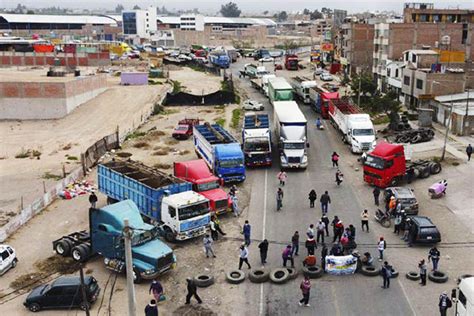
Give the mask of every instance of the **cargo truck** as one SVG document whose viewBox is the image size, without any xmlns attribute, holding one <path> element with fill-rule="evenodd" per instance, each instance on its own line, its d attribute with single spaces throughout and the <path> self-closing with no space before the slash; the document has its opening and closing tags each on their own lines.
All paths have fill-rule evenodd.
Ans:
<svg viewBox="0 0 474 316">
<path fill-rule="evenodd" d="M 265 66 L 259 66 L 252 64 L 245 64 L 244 67 L 243 73 L 244 75 L 249 77 L 250 78 L 260 78 L 264 75 L 266 75 L 270 74 L 270 72 L 266 70 Z"/>
<path fill-rule="evenodd" d="M 279 77 L 270 78 L 268 82 L 268 95 L 270 102 L 272 105 L 277 101 L 293 101 L 293 89 L 291 85 L 287 82 L 285 78 Z"/>
<path fill-rule="evenodd" d="M 254 112 L 249 112 L 245 114 L 244 119 L 242 133 L 243 153 L 244 151 L 245 162 L 246 166 L 271 166 L 272 162 L 271 141 L 271 136 L 269 118 L 268 114 L 265 113 L 261 114 L 257 114 Z"/>
<path fill-rule="evenodd" d="M 193 135 L 194 147 L 197 155 L 205 160 L 207 164 L 216 176 L 223 180 L 225 183 L 232 182 L 241 182 L 245 180 L 245 175 L 244 156 L 239 142 L 227 131 L 218 124 L 206 124 L 200 125 L 195 125 Z"/>
<path fill-rule="evenodd" d="M 361 112 L 355 105 L 343 100 L 331 99 L 329 102 L 329 113 L 330 119 L 334 127 L 342 133 L 342 140 L 350 145 L 351 152 L 356 153 L 363 153 L 372 150 L 376 144 L 374 128 L 369 115 Z"/>
<path fill-rule="evenodd" d="M 124 220 L 128 218 L 129 226 L 133 229 L 132 242 L 132 251 L 133 273 L 134 282 L 138 283 L 143 279 L 151 280 L 174 267 L 176 260 L 173 250 L 160 240 L 160 228 L 144 222 L 135 203 L 129 199 L 98 209 L 89 208 L 89 231 L 78 231 L 62 237 L 52 242 L 55 253 L 65 257 L 71 256 L 75 261 L 84 262 L 95 255 L 101 255 L 104 259 L 104 263 L 108 269 L 121 273 L 126 271 L 125 262 L 125 255 L 123 234 L 124 230 Z"/>
<path fill-rule="evenodd" d="M 310 88 L 315 87 L 317 86 L 316 81 L 306 78 L 297 76 L 290 79 L 290 83 L 295 92 L 296 96 L 300 98 L 303 102 L 305 104 L 309 104 L 311 103 L 310 92 Z"/>
<path fill-rule="evenodd" d="M 286 54 L 285 57 L 285 68 L 288 70 L 298 70 L 299 67 L 298 62 L 299 62 L 298 57 L 296 54 Z"/>
<path fill-rule="evenodd" d="M 194 191 L 202 195 L 209 200 L 211 211 L 217 214 L 224 213 L 230 209 L 231 201 L 225 191 L 220 186 L 220 179 L 211 173 L 206 163 L 203 159 L 198 159 L 184 162 L 174 162 L 174 176 L 178 178 L 191 183 Z"/>
<path fill-rule="evenodd" d="M 322 87 L 316 86 L 309 89 L 310 98 L 310 102 L 311 106 L 315 112 L 320 114 L 323 119 L 329 119 L 329 100 L 339 100 L 339 92 L 331 92 Z"/>
<path fill-rule="evenodd" d="M 274 103 L 274 115 L 275 137 L 277 139 L 280 156 L 280 163 L 282 168 L 306 168 L 308 164 L 307 149 L 309 145 L 307 138 L 307 120 L 295 101 L 279 101 Z"/>
<path fill-rule="evenodd" d="M 213 65 L 219 68 L 229 68 L 230 64 L 230 59 L 226 51 L 212 51 L 208 56 L 209 62 Z"/>
<path fill-rule="evenodd" d="M 441 166 L 438 162 L 422 160 L 418 160 L 410 162 L 406 161 L 404 149 L 403 145 L 399 144 L 392 144 L 385 142 L 380 142 L 373 151 L 367 153 L 363 166 L 364 174 L 364 181 L 372 185 L 382 188 L 396 186 L 403 181 L 408 181 L 408 183 L 417 178 L 426 178 L 433 174 L 438 174 L 441 170 Z"/>
<path fill-rule="evenodd" d="M 135 161 L 112 161 L 98 165 L 98 182 L 99 190 L 107 196 L 109 203 L 130 199 L 136 204 L 142 215 L 148 221 L 161 227 L 163 235 L 167 241 L 184 240 L 204 235 L 210 220 L 210 214 L 209 201 L 201 195 L 192 190 L 192 184 Z"/>
</svg>

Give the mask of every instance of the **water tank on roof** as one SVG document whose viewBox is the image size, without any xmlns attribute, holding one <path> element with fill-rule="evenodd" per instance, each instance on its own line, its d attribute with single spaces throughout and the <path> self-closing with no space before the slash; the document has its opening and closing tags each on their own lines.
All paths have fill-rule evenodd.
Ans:
<svg viewBox="0 0 474 316">
<path fill-rule="evenodd" d="M 450 45 L 450 36 L 446 35 L 442 37 L 441 40 L 441 44 L 446 45 Z"/>
</svg>

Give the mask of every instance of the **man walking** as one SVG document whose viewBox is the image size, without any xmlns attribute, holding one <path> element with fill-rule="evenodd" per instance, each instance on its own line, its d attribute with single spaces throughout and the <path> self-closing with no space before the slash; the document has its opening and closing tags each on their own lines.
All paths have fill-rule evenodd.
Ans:
<svg viewBox="0 0 474 316">
<path fill-rule="evenodd" d="M 286 267 L 286 264 L 288 260 L 290 261 L 292 269 L 293 267 L 294 269 L 294 261 L 292 253 L 292 247 L 291 245 L 287 245 L 287 246 L 282 253 L 283 265 L 283 267 Z"/>
<path fill-rule="evenodd" d="M 329 227 L 330 222 L 329 219 L 326 214 L 323 214 L 321 218 L 322 221 L 325 225 L 326 237 L 329 237 L 329 231 L 328 233 Z"/>
<path fill-rule="evenodd" d="M 431 259 L 433 267 L 433 271 L 437 271 L 438 269 L 438 265 L 440 257 L 440 253 L 436 246 L 434 246 L 429 250 L 428 263 Z"/>
<path fill-rule="evenodd" d="M 278 188 L 276 195 L 277 207 L 277 211 L 279 211 L 282 207 L 282 202 L 284 195 L 283 190 L 280 188 Z"/>
<path fill-rule="evenodd" d="M 264 265 L 264 264 L 268 262 L 266 262 L 268 250 L 269 243 L 268 243 L 267 239 L 265 239 L 258 245 L 260 252 L 260 256 L 262 265 Z"/>
<path fill-rule="evenodd" d="M 338 165 L 339 155 L 335 152 L 334 151 L 331 157 L 332 165 L 334 167 L 338 167 Z"/>
<path fill-rule="evenodd" d="M 310 224 L 309 227 L 306 232 L 307 237 L 314 237 L 315 234 L 314 229 L 314 224 Z"/>
<path fill-rule="evenodd" d="M 96 196 L 95 192 L 91 192 L 90 196 L 89 197 L 89 201 L 91 205 L 90 207 L 95 209 L 96 208 L 96 204 L 98 200 L 97 196 Z"/>
<path fill-rule="evenodd" d="M 473 149 L 471 145 L 472 144 L 468 144 L 467 149 L 466 147 L 466 151 L 468 158 L 468 160 L 469 162 L 473 151 Z"/>
<path fill-rule="evenodd" d="M 380 192 L 381 192 L 379 188 L 376 185 L 373 191 L 374 200 L 374 204 L 377 206 L 379 206 L 379 200 Z"/>
<path fill-rule="evenodd" d="M 213 250 L 212 246 L 213 242 L 213 239 L 208 235 L 210 234 L 206 234 L 204 238 L 203 237 L 203 242 L 206 255 L 206 256 L 208 259 L 211 254 L 213 257 L 213 258 L 217 258 L 216 257 Z"/>
<path fill-rule="evenodd" d="M 283 169 L 278 173 L 277 177 L 279 181 L 279 185 L 281 186 L 285 186 L 285 183 L 287 179 L 287 175 L 285 171 Z"/>
<path fill-rule="evenodd" d="M 324 243 L 324 238 L 326 227 L 322 220 L 320 220 L 317 226 L 317 243 L 319 243 L 321 237 L 321 242 Z"/>
<path fill-rule="evenodd" d="M 294 235 L 292 237 L 292 255 L 297 256 L 298 256 L 299 246 L 299 235 L 298 231 L 295 231 Z"/>
<path fill-rule="evenodd" d="M 377 247 L 379 252 L 379 260 L 380 262 L 383 261 L 383 257 L 384 251 L 386 248 L 386 240 L 385 242 L 384 237 L 380 237 Z"/>
<path fill-rule="evenodd" d="M 160 298 L 163 293 L 163 288 L 160 282 L 156 279 L 152 281 L 152 282 L 149 289 L 149 294 L 153 294 L 153 296 L 155 299 L 155 301 L 159 302 L 160 300 Z"/>
<path fill-rule="evenodd" d="M 387 261 L 385 261 L 383 266 L 382 267 L 381 272 L 383 279 L 383 284 L 382 288 L 385 288 L 383 289 L 389 288 L 390 284 L 390 279 L 392 276 L 393 267 L 389 265 Z"/>
<path fill-rule="evenodd" d="M 251 226 L 248 221 L 249 220 L 246 220 L 243 226 L 242 233 L 243 231 L 244 239 L 246 246 L 250 245 L 251 239 L 250 241 L 251 230 Z"/>
<path fill-rule="evenodd" d="M 309 301 L 311 285 L 310 281 L 308 276 L 305 276 L 303 281 L 301 282 L 300 287 L 300 288 L 302 292 L 303 298 L 299 301 L 299 305 L 303 307 L 303 303 L 306 307 L 310 307 Z"/>
<path fill-rule="evenodd" d="M 198 302 L 198 304 L 201 304 L 202 302 L 201 298 L 198 296 L 197 291 L 197 287 L 193 279 L 189 277 L 186 279 L 187 283 L 187 290 L 188 292 L 186 298 L 186 304 L 190 304 L 190 301 L 193 296 Z"/>
<path fill-rule="evenodd" d="M 424 259 L 422 259 L 419 264 L 420 274 L 421 282 L 419 283 L 423 286 L 427 285 L 426 284 L 427 268 L 427 267 Z"/>
<path fill-rule="evenodd" d="M 145 316 L 158 316 L 158 308 L 156 304 L 156 300 L 154 299 L 153 299 L 149 301 L 151 302 L 145 307 L 144 313 L 145 311 Z"/>
<path fill-rule="evenodd" d="M 325 192 L 321 197 L 320 199 L 321 207 L 323 215 L 327 213 L 328 211 L 328 204 L 332 203 L 331 202 L 330 195 L 329 197 L 328 191 L 325 191 Z"/>
<path fill-rule="evenodd" d="M 439 299 L 439 307 L 440 315 L 442 316 L 446 316 L 447 314 L 447 310 L 452 307 L 452 303 L 451 299 L 447 296 L 447 292 L 445 290 L 441 295 Z"/>
<path fill-rule="evenodd" d="M 218 233 L 214 219 L 214 217 L 211 217 L 211 220 L 209 224 L 210 228 L 211 236 L 214 241 L 218 240 Z"/>
<path fill-rule="evenodd" d="M 240 271 L 244 262 L 246 263 L 249 269 L 251 269 L 251 267 L 248 261 L 248 257 L 249 253 L 247 248 L 245 244 L 242 244 L 239 250 L 240 250 L 239 259 L 239 269 Z"/>
<path fill-rule="evenodd" d="M 366 227 L 368 233 L 369 231 L 369 214 L 367 209 L 365 209 L 361 214 L 361 223 L 362 231 L 364 231 L 364 227 Z"/>
</svg>

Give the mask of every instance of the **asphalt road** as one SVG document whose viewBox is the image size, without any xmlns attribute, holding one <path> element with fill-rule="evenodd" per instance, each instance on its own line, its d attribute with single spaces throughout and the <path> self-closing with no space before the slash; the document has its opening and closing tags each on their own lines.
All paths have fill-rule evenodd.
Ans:
<svg viewBox="0 0 474 316">
<path fill-rule="evenodd" d="M 276 212 L 275 194 L 278 188 L 277 174 L 279 170 L 279 164 L 275 163 L 272 168 L 249 171 L 246 185 L 251 185 L 251 198 L 247 216 L 252 226 L 252 236 L 254 240 L 250 246 L 250 261 L 255 266 L 259 266 L 258 242 L 265 238 L 270 241 L 268 264 L 270 268 L 282 266 L 281 253 L 295 231 L 300 231 L 300 256 L 295 258 L 295 264 L 299 271 L 307 251 L 304 247 L 305 233 L 310 223 L 316 224 L 322 213 L 317 202 L 315 208 L 309 208 L 308 194 L 311 189 L 315 189 L 319 197 L 328 189 L 332 201 L 328 214 L 330 220 L 337 214 L 347 227 L 351 222 L 357 229 L 356 242 L 364 245 L 357 250 L 362 253 L 367 250 L 376 256 L 376 242 L 378 238 L 373 232 L 365 233 L 360 230 L 360 213 L 366 203 L 372 198 L 368 188 L 365 196 L 356 196 L 354 185 L 361 180 L 356 178 L 350 171 L 350 166 L 356 159 L 342 143 L 336 131 L 326 121 L 326 131 L 317 131 L 314 123 L 317 116 L 309 107 L 300 103 L 300 107 L 309 122 L 308 135 L 310 144 L 309 153 L 309 165 L 306 171 L 289 171 L 284 193 L 283 208 L 280 212 Z M 310 307 L 300 307 L 297 302 L 301 297 L 299 286 L 303 275 L 283 285 L 276 285 L 271 283 L 255 284 L 246 281 L 240 286 L 248 302 L 243 308 L 242 314 L 253 315 L 409 315 L 415 314 L 409 303 L 399 282 L 393 278 L 390 289 L 381 289 L 382 277 L 371 278 L 357 274 L 349 276 L 332 276 L 326 275 L 319 279 L 312 280 Z M 258 100 L 265 105 L 265 109 L 272 117 L 273 113 L 272 108 L 267 99 L 262 94 L 251 87 L 248 79 L 241 78 L 240 86 L 245 89 L 250 98 Z M 339 188 L 335 183 L 335 171 L 329 158 L 334 150 L 341 155 L 340 167 L 345 176 L 344 181 Z M 242 68 L 244 62 L 240 62 L 232 66 L 234 78 L 238 77 L 237 70 Z M 319 262 L 321 246 L 317 247 L 316 254 Z M 279 162 L 275 153 L 273 161 Z M 286 72 L 279 72 L 279 77 Z M 329 241 L 330 247 L 332 239 L 332 235 Z M 278 151 L 273 147 L 274 153 Z"/>
</svg>

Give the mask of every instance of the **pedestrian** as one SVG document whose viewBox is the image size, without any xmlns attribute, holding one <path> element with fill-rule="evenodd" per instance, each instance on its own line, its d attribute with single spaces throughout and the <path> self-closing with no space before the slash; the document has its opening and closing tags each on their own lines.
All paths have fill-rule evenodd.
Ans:
<svg viewBox="0 0 474 316">
<path fill-rule="evenodd" d="M 324 243 L 324 238 L 326 227 L 325 223 L 321 219 L 318 224 L 317 227 L 317 243 L 319 243 L 321 237 L 321 242 Z"/>
<path fill-rule="evenodd" d="M 232 208 L 234 215 L 234 217 L 236 217 L 240 216 L 240 212 L 238 204 L 238 199 L 236 195 L 230 195 L 232 203 Z"/>
<path fill-rule="evenodd" d="M 149 294 L 153 294 L 153 298 L 154 297 L 156 302 L 159 302 L 160 300 L 161 295 L 163 294 L 163 288 L 160 282 L 156 279 L 154 279 L 150 285 L 149 292 Z"/>
<path fill-rule="evenodd" d="M 282 207 L 282 202 L 284 195 L 282 188 L 278 188 L 276 195 L 277 207 L 277 211 L 279 211 Z"/>
<path fill-rule="evenodd" d="M 450 298 L 448 296 L 446 291 L 444 291 L 440 296 L 439 301 L 439 305 L 438 303 L 440 314 L 442 316 L 446 316 L 447 314 L 447 309 L 451 308 L 452 306 L 452 302 Z"/>
<path fill-rule="evenodd" d="M 392 214 L 395 210 L 397 205 L 396 200 L 394 196 L 391 196 L 390 199 L 388 206 L 389 212 Z"/>
<path fill-rule="evenodd" d="M 260 251 L 260 256 L 262 265 L 264 265 L 264 264 L 268 262 L 266 262 L 268 250 L 269 243 L 268 243 L 267 239 L 264 239 L 258 246 L 258 247 Z"/>
<path fill-rule="evenodd" d="M 300 288 L 302 292 L 303 298 L 299 301 L 299 305 L 303 307 L 303 303 L 306 307 L 310 307 L 309 301 L 311 285 L 310 281 L 309 276 L 305 276 L 303 281 L 301 282 L 300 287 Z"/>
<path fill-rule="evenodd" d="M 321 129 L 321 124 L 322 126 L 321 119 L 318 117 L 316 121 L 316 126 L 318 130 Z"/>
<path fill-rule="evenodd" d="M 468 161 L 470 161 L 473 150 L 472 146 L 470 145 L 472 144 L 468 144 L 467 149 L 466 147 L 466 152 L 468 157 Z"/>
<path fill-rule="evenodd" d="M 339 219 L 337 215 L 335 217 L 334 215 L 333 221 L 332 219 L 331 225 L 333 228 L 333 235 L 336 235 L 336 229 L 337 231 L 336 225 L 339 221 Z"/>
<path fill-rule="evenodd" d="M 312 266 L 316 265 L 316 257 L 313 255 L 308 255 L 303 261 L 303 266 L 307 267 L 308 266 Z"/>
<path fill-rule="evenodd" d="M 338 167 L 338 165 L 339 155 L 335 152 L 334 151 L 331 157 L 332 165 L 334 167 Z"/>
<path fill-rule="evenodd" d="M 216 257 L 212 248 L 213 240 L 207 233 L 203 239 L 203 243 L 205 252 L 207 258 L 209 258 L 209 255 L 212 255 L 214 259 Z"/>
<path fill-rule="evenodd" d="M 348 228 L 350 233 L 349 240 L 351 241 L 355 241 L 356 233 L 356 229 L 351 223 Z"/>
<path fill-rule="evenodd" d="M 335 177 L 335 182 L 336 182 L 338 186 L 343 182 L 343 176 L 342 172 L 338 169 L 336 172 Z"/>
<path fill-rule="evenodd" d="M 251 241 L 250 237 L 251 235 L 251 226 L 248 221 L 249 220 L 246 220 L 243 226 L 242 232 L 244 236 L 245 244 L 247 246 L 249 246 Z"/>
<path fill-rule="evenodd" d="M 90 207 L 95 209 L 96 208 L 96 204 L 98 200 L 97 196 L 96 196 L 95 192 L 91 192 L 90 196 L 89 197 L 89 201 L 91 206 Z"/>
<path fill-rule="evenodd" d="M 305 243 L 305 247 L 307 248 L 308 255 L 314 255 L 315 250 L 317 246 L 316 241 L 315 241 L 313 236 L 309 236 Z"/>
<path fill-rule="evenodd" d="M 379 188 L 376 186 L 375 185 L 373 192 L 374 200 L 374 204 L 377 206 L 379 206 L 379 200 L 380 192 L 381 192 Z"/>
<path fill-rule="evenodd" d="M 245 244 L 243 244 L 240 246 L 239 261 L 239 269 L 240 271 L 244 262 L 246 263 L 249 269 L 251 269 L 251 267 L 248 261 L 248 257 L 249 253 L 247 248 Z"/>
<path fill-rule="evenodd" d="M 397 210 L 395 214 L 394 227 L 394 232 L 392 233 L 396 233 L 398 236 L 400 232 L 400 229 L 402 221 L 402 212 L 404 213 L 403 209 L 402 211 L 398 212 Z"/>
<path fill-rule="evenodd" d="M 334 242 L 332 247 L 329 253 L 334 256 L 343 256 L 344 254 L 344 250 L 342 245 L 338 242 Z"/>
<path fill-rule="evenodd" d="M 209 224 L 212 240 L 217 241 L 218 239 L 218 233 L 216 227 L 215 220 L 214 222 L 213 217 L 211 217 L 211 220 Z"/>
<path fill-rule="evenodd" d="M 326 214 L 323 214 L 321 218 L 322 221 L 325 225 L 326 237 L 329 237 L 329 225 L 330 223 L 329 219 Z"/>
<path fill-rule="evenodd" d="M 281 170 L 278 174 L 277 177 L 279 181 L 279 185 L 281 186 L 285 186 L 285 183 L 288 177 L 286 172 L 282 169 Z"/>
<path fill-rule="evenodd" d="M 306 232 L 307 237 L 310 238 L 308 237 L 313 237 L 315 236 L 314 229 L 314 224 L 310 224 Z"/>
<path fill-rule="evenodd" d="M 385 239 L 384 241 L 384 237 L 380 237 L 377 247 L 379 252 L 379 261 L 381 262 L 383 259 L 384 250 L 386 249 L 386 244 L 387 246 Z"/>
<path fill-rule="evenodd" d="M 217 215 L 215 215 L 211 217 L 211 221 L 213 217 L 213 220 L 215 224 L 215 228 L 217 231 L 218 232 L 223 236 L 224 236 L 227 234 L 223 232 L 221 228 L 220 221 L 217 217 Z"/>
<path fill-rule="evenodd" d="M 325 243 L 322 244 L 321 257 L 321 265 L 324 272 L 326 269 L 326 257 L 328 253 L 328 251 L 327 247 Z"/>
<path fill-rule="evenodd" d="M 326 192 L 321 196 L 320 201 L 321 205 L 322 213 L 325 214 L 328 212 L 328 204 L 332 203 L 331 202 L 330 195 L 329 197 L 328 191 L 324 191 Z"/>
<path fill-rule="evenodd" d="M 315 190 L 313 189 L 312 189 L 309 194 L 308 198 L 310 202 L 310 208 L 314 208 L 314 203 L 317 198 L 317 194 Z"/>
<path fill-rule="evenodd" d="M 365 209 L 361 214 L 361 227 L 363 232 L 364 230 L 364 225 L 366 228 L 368 233 L 369 231 L 369 214 L 367 209 Z"/>
<path fill-rule="evenodd" d="M 292 242 L 292 255 L 297 256 L 298 256 L 299 246 L 299 232 L 297 231 L 295 231 L 294 235 L 293 235 L 291 240 Z"/>
<path fill-rule="evenodd" d="M 229 195 L 232 196 L 236 196 L 237 190 L 237 188 L 235 184 L 233 185 L 232 185 L 229 191 Z"/>
<path fill-rule="evenodd" d="M 194 278 L 189 277 L 186 279 L 187 283 L 187 290 L 188 292 L 186 298 L 186 304 L 190 304 L 190 301 L 193 296 L 198 302 L 198 304 L 201 304 L 203 302 L 197 293 L 197 287 L 193 279 Z"/>
<path fill-rule="evenodd" d="M 156 300 L 154 299 L 153 299 L 149 301 L 151 302 L 145 307 L 144 313 L 145 311 L 145 316 L 158 316 L 158 308 L 156 304 Z"/>
<path fill-rule="evenodd" d="M 432 261 L 433 269 L 431 270 L 436 271 L 437 271 L 440 258 L 440 253 L 436 246 L 434 246 L 430 249 L 428 257 L 428 262 Z"/>
<path fill-rule="evenodd" d="M 425 287 L 426 283 L 427 267 L 424 259 L 422 259 L 419 263 L 418 268 L 419 266 L 420 272 L 420 277 L 421 281 L 420 284 Z"/>
<path fill-rule="evenodd" d="M 334 233 L 333 242 L 337 241 L 336 240 L 340 241 L 344 232 L 344 226 L 342 221 L 340 219 L 334 226 Z"/>
<path fill-rule="evenodd" d="M 381 272 L 383 279 L 383 284 L 382 288 L 384 288 L 385 289 L 390 287 L 390 279 L 392 276 L 393 270 L 392 266 L 389 265 L 387 261 L 385 261 L 383 266 L 381 270 Z"/>
<path fill-rule="evenodd" d="M 294 266 L 294 261 L 292 253 L 293 253 L 292 247 L 291 245 L 287 245 L 285 249 L 283 250 L 282 255 L 283 263 L 283 267 L 286 267 L 286 264 L 288 260 L 290 261 L 292 269 Z"/>
</svg>

